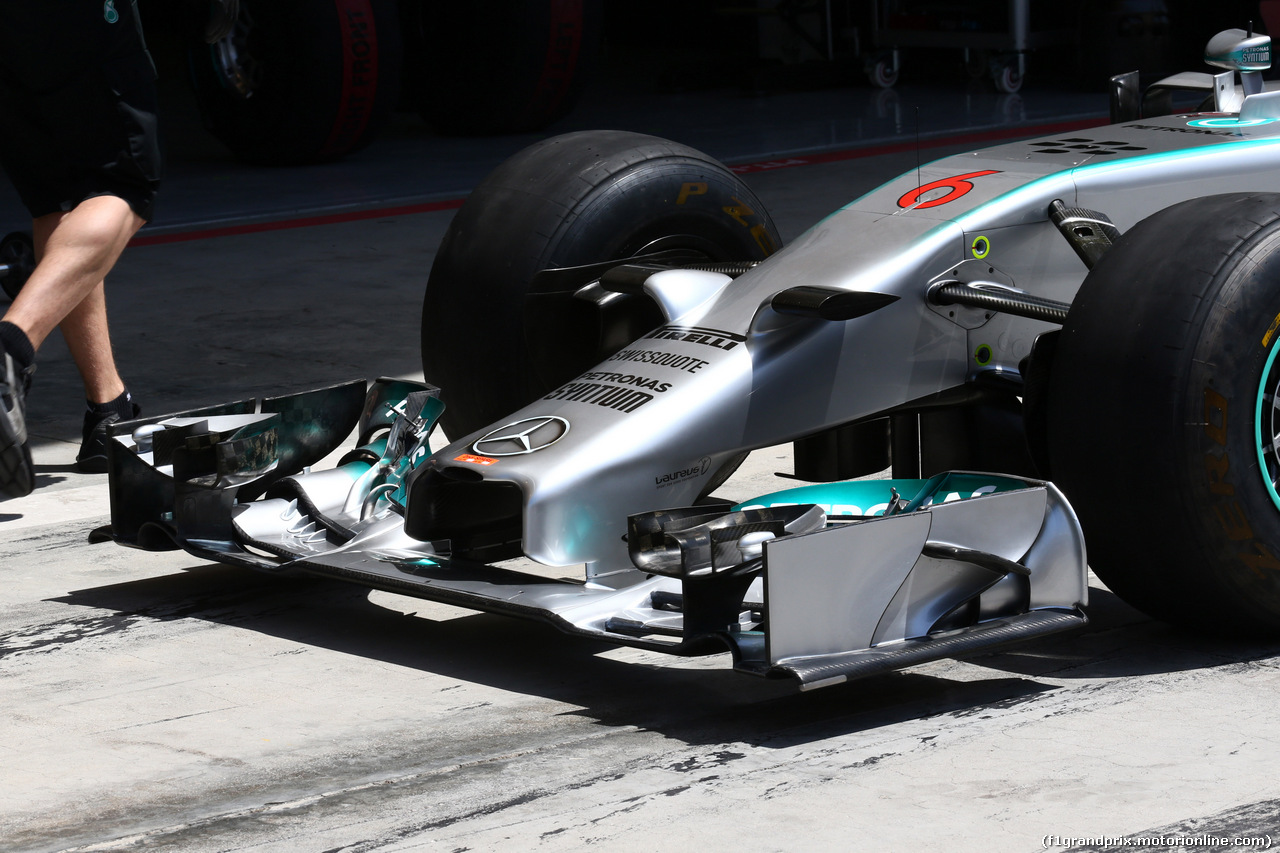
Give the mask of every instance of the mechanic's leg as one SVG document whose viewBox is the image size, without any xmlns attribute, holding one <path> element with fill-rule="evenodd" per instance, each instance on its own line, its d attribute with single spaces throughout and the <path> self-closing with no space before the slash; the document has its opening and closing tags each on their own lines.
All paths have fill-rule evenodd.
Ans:
<svg viewBox="0 0 1280 853">
<path fill-rule="evenodd" d="M 100 280 L 59 325 L 85 386 L 86 398 L 89 403 L 105 403 L 118 397 L 125 389 L 116 369 L 108 332 L 104 283 Z M 47 252 L 49 239 L 69 214 L 57 213 L 34 221 L 33 239 L 37 259 L 43 259 Z"/>
<path fill-rule="evenodd" d="M 85 200 L 70 212 L 50 214 L 34 220 L 34 236 L 38 261 L 37 266 L 2 319 L 19 327 L 37 350 L 55 327 L 59 325 L 96 289 L 101 290 L 103 280 L 143 221 L 124 200 L 114 196 L 102 196 Z M 86 308 L 86 315 L 76 315 L 68 332 L 88 331 L 92 335 L 86 345 L 101 344 L 106 338 L 105 301 L 99 300 L 100 316 L 93 301 Z M 97 350 L 97 367 L 89 366 L 86 377 L 87 391 L 91 375 L 97 383 L 103 378 L 99 374 L 104 364 L 115 374 L 108 343 L 104 355 Z M 86 366 L 76 357 L 77 364 L 86 375 Z"/>
<path fill-rule="evenodd" d="M 99 282 L 59 325 L 84 384 L 86 399 L 90 404 L 104 404 L 114 400 L 125 392 L 125 386 L 117 371 L 108 331 L 104 283 Z"/>
<path fill-rule="evenodd" d="M 138 411 L 116 369 L 108 333 L 104 278 L 143 221 L 124 200 L 110 195 L 88 199 L 69 212 L 37 217 L 32 227 L 38 265 L 3 319 L 25 332 L 33 348 L 38 348 L 58 324 L 84 382 L 87 403 L 77 467 L 84 472 L 99 473 L 106 471 L 106 428 L 111 423 L 137 416 Z"/>
<path fill-rule="evenodd" d="M 83 422 L 81 447 L 76 459 L 78 470 L 87 473 L 105 473 L 107 469 L 107 428 L 114 422 L 135 418 L 140 412 L 117 372 L 108 332 L 104 285 L 99 282 L 59 326 L 84 381 L 87 407 Z"/>
</svg>

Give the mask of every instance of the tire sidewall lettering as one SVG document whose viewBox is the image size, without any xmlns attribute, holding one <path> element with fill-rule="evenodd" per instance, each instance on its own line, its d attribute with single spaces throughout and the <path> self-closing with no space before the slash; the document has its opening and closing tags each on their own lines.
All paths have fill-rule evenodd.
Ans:
<svg viewBox="0 0 1280 853">
<path fill-rule="evenodd" d="M 731 196 L 732 205 L 723 206 L 722 211 L 740 227 L 747 229 L 753 240 L 765 255 L 771 255 L 776 251 L 777 247 L 769 233 L 769 225 L 762 221 L 755 210 L 736 196 Z"/>
<path fill-rule="evenodd" d="M 768 226 L 764 223 L 759 223 L 751 227 L 750 232 L 756 243 L 765 255 L 771 255 L 777 250 L 777 246 L 769 232 Z"/>
<path fill-rule="evenodd" d="M 682 206 L 686 204 L 691 197 L 702 196 L 707 194 L 709 187 L 708 183 L 704 182 L 685 182 L 682 186 L 676 201 L 676 206 Z"/>
</svg>

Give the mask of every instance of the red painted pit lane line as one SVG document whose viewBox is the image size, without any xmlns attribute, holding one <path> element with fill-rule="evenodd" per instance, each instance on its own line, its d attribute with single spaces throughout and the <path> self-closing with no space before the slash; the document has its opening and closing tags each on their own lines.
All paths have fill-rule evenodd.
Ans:
<svg viewBox="0 0 1280 853">
<path fill-rule="evenodd" d="M 279 220 L 209 228 L 155 235 L 139 235 L 129 242 L 129 246 L 147 246 L 274 231 L 366 220 L 461 208 L 464 198 L 440 201 Z"/>
<path fill-rule="evenodd" d="M 901 142 L 807 155 L 793 156 L 730 166 L 731 171 L 740 174 L 752 174 L 788 168 L 837 162 L 921 149 L 928 149 L 953 145 L 980 144 L 1013 138 L 1069 132 L 1103 125 L 1107 121 L 1100 118 L 1031 126 L 1015 127 L 955 136 L 935 137 L 919 141 Z M 460 207 L 465 199 L 459 198 L 440 201 L 210 228 L 155 235 L 144 234 L 134 238 L 129 246 L 148 246 L 325 225 L 456 209 Z"/>
</svg>

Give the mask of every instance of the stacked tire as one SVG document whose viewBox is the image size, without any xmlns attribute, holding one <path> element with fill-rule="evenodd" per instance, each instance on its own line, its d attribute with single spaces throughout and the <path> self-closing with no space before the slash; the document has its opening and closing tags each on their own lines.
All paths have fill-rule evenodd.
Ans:
<svg viewBox="0 0 1280 853">
<path fill-rule="evenodd" d="M 238 18 L 228 34 L 211 45 L 193 37 L 188 58 L 199 107 L 207 128 L 241 160 L 262 165 L 296 165 L 337 159 L 367 146 L 404 102 L 417 109 L 436 131 L 453 134 L 497 134 L 540 129 L 568 112 L 580 94 L 600 31 L 601 0 L 504 0 L 494 3 L 454 3 L 443 0 L 240 0 Z"/>
</svg>

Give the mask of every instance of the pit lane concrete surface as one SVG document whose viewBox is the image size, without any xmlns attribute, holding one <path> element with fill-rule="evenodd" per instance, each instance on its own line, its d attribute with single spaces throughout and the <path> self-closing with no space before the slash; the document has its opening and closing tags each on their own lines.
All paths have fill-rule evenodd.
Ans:
<svg viewBox="0 0 1280 853">
<path fill-rule="evenodd" d="M 1201 851 L 1280 841 L 1274 700 L 1280 688 L 1279 645 L 1229 643 L 1181 633 L 1129 609 L 1094 580 L 1088 629 L 961 662 L 945 661 L 809 694 L 732 673 L 727 656 L 685 660 L 572 639 L 543 626 L 326 582 L 277 579 L 173 553 L 143 553 L 85 539 L 109 518 L 105 479 L 75 472 L 80 389 L 66 352 L 56 341 L 44 350 L 30 406 L 39 489 L 0 510 L 0 850 L 310 851 L 511 850 L 713 851 L 1122 849 L 1126 839 L 1204 840 Z M 418 373 L 418 306 L 433 252 L 452 214 L 448 210 L 134 248 L 127 253 L 108 287 L 121 366 L 149 413 L 350 379 Z M 915 164 L 910 152 L 750 174 L 788 238 L 840 204 Z M 741 498 L 785 486 L 789 448 L 760 451 L 720 493 Z"/>
</svg>

